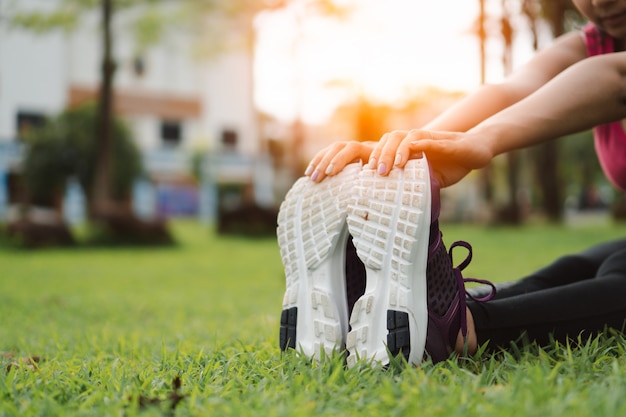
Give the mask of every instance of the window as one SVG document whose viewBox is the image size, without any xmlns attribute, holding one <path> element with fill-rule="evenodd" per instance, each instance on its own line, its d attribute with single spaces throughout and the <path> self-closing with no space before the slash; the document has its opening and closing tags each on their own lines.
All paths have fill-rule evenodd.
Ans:
<svg viewBox="0 0 626 417">
<path fill-rule="evenodd" d="M 163 144 L 170 146 L 177 146 L 181 143 L 182 139 L 182 127 L 180 121 L 162 121 L 161 126 L 161 137 Z"/>
<path fill-rule="evenodd" d="M 233 150 L 236 148 L 238 140 L 238 135 L 237 131 L 230 129 L 226 129 L 222 131 L 222 144 L 225 148 Z"/>
<path fill-rule="evenodd" d="M 132 61 L 132 66 L 134 75 L 138 77 L 142 77 L 145 73 L 146 69 L 145 61 L 143 57 L 141 56 L 135 56 Z"/>
<path fill-rule="evenodd" d="M 18 111 L 17 116 L 17 136 L 19 140 L 24 140 L 30 131 L 41 127 L 45 124 L 46 118 L 42 113 L 25 111 Z"/>
</svg>

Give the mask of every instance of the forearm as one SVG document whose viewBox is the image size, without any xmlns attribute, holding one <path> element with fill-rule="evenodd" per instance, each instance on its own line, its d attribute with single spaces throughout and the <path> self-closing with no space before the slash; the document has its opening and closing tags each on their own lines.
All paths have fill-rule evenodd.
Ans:
<svg viewBox="0 0 626 417">
<path fill-rule="evenodd" d="M 476 140 L 481 141 L 492 150 L 494 155 L 529 146 L 561 136 L 591 128 L 597 125 L 626 118 L 626 53 L 616 53 L 585 60 L 573 66 L 556 77 L 542 88 L 519 102 L 487 119 L 468 131 Z"/>
<path fill-rule="evenodd" d="M 528 94 L 519 91 L 515 91 L 512 87 L 506 84 L 487 84 L 461 100 L 428 123 L 422 128 L 426 130 L 464 132 L 474 127 L 481 122 L 518 101 Z"/>
</svg>

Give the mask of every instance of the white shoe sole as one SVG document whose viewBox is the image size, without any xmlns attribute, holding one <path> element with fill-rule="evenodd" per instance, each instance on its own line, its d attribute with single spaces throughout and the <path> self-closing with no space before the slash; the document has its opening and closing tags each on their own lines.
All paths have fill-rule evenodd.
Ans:
<svg viewBox="0 0 626 417">
<path fill-rule="evenodd" d="M 389 363 L 389 355 L 396 357 L 401 352 L 410 363 L 419 364 L 423 358 L 428 321 L 427 304 L 426 273 L 431 214 L 430 174 L 426 158 L 409 160 L 404 169 L 393 169 L 387 177 L 380 176 L 373 169 L 363 168 L 355 185 L 352 198 L 348 205 L 347 224 L 359 257 L 366 266 L 367 281 L 364 295 L 357 300 L 350 319 L 351 331 L 347 334 L 348 366 L 353 366 L 360 358 L 384 365 Z"/>
<path fill-rule="evenodd" d="M 301 351 L 308 357 L 319 359 L 323 352 L 328 354 L 345 349 L 345 337 L 348 331 L 348 319 L 345 276 L 345 250 L 349 234 L 346 222 L 346 208 L 350 193 L 361 167 L 360 163 L 346 166 L 342 172 L 316 184 L 307 177 L 300 178 L 294 184 L 281 205 L 278 216 L 277 237 L 286 278 L 286 290 L 283 299 L 280 330 L 280 349 L 292 348 Z"/>
</svg>

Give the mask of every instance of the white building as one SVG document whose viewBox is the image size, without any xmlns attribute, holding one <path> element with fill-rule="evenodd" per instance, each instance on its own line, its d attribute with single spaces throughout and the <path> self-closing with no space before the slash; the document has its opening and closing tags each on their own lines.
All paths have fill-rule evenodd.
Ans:
<svg viewBox="0 0 626 417">
<path fill-rule="evenodd" d="M 115 14 L 114 53 L 117 64 L 115 79 L 115 110 L 127 120 L 144 155 L 147 169 L 160 181 L 178 180 L 191 172 L 189 158 L 193 152 L 219 151 L 225 143 L 231 151 L 249 156 L 259 153 L 258 118 L 252 101 L 252 54 L 248 51 L 232 51 L 209 60 L 194 59 L 192 50 L 197 41 L 182 33 L 166 37 L 164 41 L 138 55 L 133 38 L 124 25 L 131 17 L 127 11 Z M 0 0 L 0 183 L 16 161 L 2 156 L 3 152 L 14 154 L 22 129 L 41 123 L 45 117 L 57 115 L 67 107 L 95 98 L 99 85 L 102 47 L 99 30 L 99 16 L 95 13 L 84 16 L 78 29 L 68 34 L 59 31 L 38 35 L 23 29 L 8 30 L 9 6 Z M 19 0 L 20 9 L 46 10 L 54 8 L 55 0 Z M 2 209 L 2 196 L 0 196 L 0 213 Z"/>
</svg>

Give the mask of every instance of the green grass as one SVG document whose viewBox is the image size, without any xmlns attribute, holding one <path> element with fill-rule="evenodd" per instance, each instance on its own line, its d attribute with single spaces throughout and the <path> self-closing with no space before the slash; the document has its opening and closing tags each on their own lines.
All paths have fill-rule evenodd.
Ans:
<svg viewBox="0 0 626 417">
<path fill-rule="evenodd" d="M 46 416 L 65 415 L 98 416 L 168 415 L 193 416 L 379 416 L 609 416 L 626 415 L 626 340 L 610 333 L 574 349 L 558 344 L 546 350 L 531 346 L 500 355 L 480 357 L 415 368 L 380 370 L 364 365 L 347 370 L 338 356 L 315 365 L 294 353 L 282 354 L 277 347 L 277 331 L 284 281 L 277 245 L 273 239 L 219 238 L 206 228 L 192 223 L 175 223 L 175 232 L 181 245 L 167 249 L 90 249 L 27 251 L 0 247 L 0 416 Z M 626 236 L 626 226 L 605 225 L 571 228 L 536 225 L 517 229 L 447 225 L 443 227 L 446 242 L 464 238 L 474 245 L 474 260 L 465 275 L 504 281 L 517 278 L 566 252 L 575 251 L 602 240 Z M 177 395 L 184 396 L 173 411 L 169 410 L 174 378 L 181 378 Z M 41 357 L 34 367 L 26 357 Z M 460 248 L 457 263 L 464 256 Z"/>
</svg>

